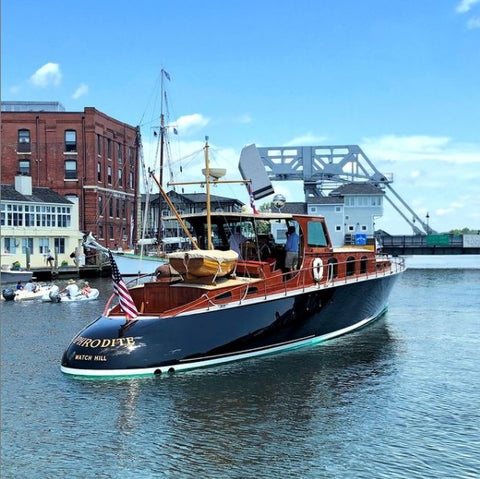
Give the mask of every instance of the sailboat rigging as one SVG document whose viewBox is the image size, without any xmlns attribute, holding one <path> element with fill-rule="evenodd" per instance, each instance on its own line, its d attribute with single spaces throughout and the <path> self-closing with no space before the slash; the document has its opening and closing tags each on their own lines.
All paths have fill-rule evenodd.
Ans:
<svg viewBox="0 0 480 479">
<path fill-rule="evenodd" d="M 154 232 L 155 221 L 152 221 L 149 209 L 150 205 L 151 187 L 153 183 L 150 169 L 147 171 L 144 160 L 142 143 L 139 144 L 141 166 L 143 170 L 143 179 L 146 190 L 146 198 L 143 219 L 140 214 L 136 219 L 136 225 L 142 224 L 141 230 L 136 227 L 135 249 L 138 254 L 119 252 L 114 253 L 117 264 L 121 274 L 125 276 L 138 276 L 153 273 L 157 267 L 165 263 L 165 259 L 162 254 L 162 197 L 159 195 L 159 201 L 158 214 L 156 220 L 156 235 Z M 165 154 L 166 136 L 168 126 L 166 126 L 164 110 L 166 103 L 165 79 L 170 80 L 170 75 L 162 67 L 161 74 L 160 126 L 160 133 L 156 151 L 155 158 L 159 158 L 159 172 L 160 184 L 163 184 L 163 174 Z M 137 211 L 141 212 L 140 189 L 140 185 L 138 185 L 138 207 Z M 147 246 L 153 247 L 156 243 L 156 251 L 152 254 L 151 248 L 145 255 Z M 155 130 L 153 136 L 158 136 Z"/>
</svg>

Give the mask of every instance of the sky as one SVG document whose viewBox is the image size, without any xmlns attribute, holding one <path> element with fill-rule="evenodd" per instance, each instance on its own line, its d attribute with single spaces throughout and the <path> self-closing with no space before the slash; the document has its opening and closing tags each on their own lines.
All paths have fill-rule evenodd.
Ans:
<svg viewBox="0 0 480 479">
<path fill-rule="evenodd" d="M 480 0 L 189 0 L 177 1 L 155 0 L 77 0 L 4 0 L 1 4 L 1 97 L 3 101 L 60 101 L 68 111 L 80 111 L 91 106 L 124 123 L 141 126 L 145 164 L 157 169 L 157 136 L 161 106 L 162 77 L 167 101 L 162 103 L 169 134 L 164 178 L 179 182 L 197 179 L 204 162 L 203 147 L 208 135 L 211 166 L 227 168 L 226 180 L 240 179 L 238 161 L 242 147 L 253 143 L 261 147 L 294 146 L 359 145 L 378 170 L 393 177 L 392 187 L 420 218 L 429 217 L 429 226 L 440 233 L 466 227 L 480 231 Z M 412 234 L 410 226 L 386 203 L 384 216 L 375 225 L 393 234 Z M 274 182 L 274 189 L 289 201 L 304 201 L 302 185 L 294 182 Z M 245 187 L 231 183 L 213 188 L 213 194 L 233 197 L 250 204 Z M 184 186 L 184 192 L 204 191 L 198 186 Z M 273 199 L 268 197 L 256 202 L 257 207 Z"/>
</svg>

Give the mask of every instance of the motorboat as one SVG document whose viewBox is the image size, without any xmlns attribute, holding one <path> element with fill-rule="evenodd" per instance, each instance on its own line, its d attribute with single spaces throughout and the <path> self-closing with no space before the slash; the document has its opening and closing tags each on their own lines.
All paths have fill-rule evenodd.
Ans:
<svg viewBox="0 0 480 479">
<path fill-rule="evenodd" d="M 30 290 L 26 287 L 20 290 L 15 290 L 14 301 L 21 301 L 40 300 L 46 295 L 48 295 L 51 291 L 55 289 L 56 286 L 51 284 L 45 285 L 41 285 L 35 284 L 34 290 Z"/>
<path fill-rule="evenodd" d="M 32 279 L 33 275 L 32 271 L 12 269 L 9 265 L 2 265 L 0 272 L 0 279 L 2 284 L 11 284 L 19 282 L 25 283 Z"/>
<path fill-rule="evenodd" d="M 405 261 L 377 253 L 374 244 L 333 246 L 324 217 L 303 214 L 269 213 L 260 214 L 213 212 L 209 210 L 207 189 L 207 212 L 201 214 L 175 215 L 186 232 L 198 238 L 198 242 L 192 241 L 193 250 L 210 250 L 211 257 L 218 257 L 229 250 L 228 236 L 239 226 L 247 225 L 255 233 L 247 253 L 236 259 L 233 269 L 221 276 L 192 274 L 186 259 L 184 267 L 182 258 L 170 257 L 170 263 L 159 268 L 157 275 L 140 284 L 125 289 L 118 275 L 115 281 L 123 287 L 108 300 L 102 315 L 81 330 L 66 348 L 61 361 L 61 369 L 65 374 L 84 377 L 123 377 L 159 375 L 228 363 L 313 345 L 349 333 L 365 326 L 382 316 L 388 308 L 388 299 L 395 283 L 405 269 Z M 286 268 L 284 245 L 272 244 L 270 232 L 273 223 L 283 223 L 286 231 L 291 226 L 298 232 L 298 259 L 291 269 Z M 203 264 L 206 255 L 199 253 Z M 208 167 L 205 182 L 208 189 Z"/>
</svg>

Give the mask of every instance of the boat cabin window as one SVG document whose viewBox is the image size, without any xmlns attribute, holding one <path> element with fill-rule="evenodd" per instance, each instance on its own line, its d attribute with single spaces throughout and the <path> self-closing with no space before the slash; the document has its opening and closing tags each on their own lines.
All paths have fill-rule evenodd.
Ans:
<svg viewBox="0 0 480 479">
<path fill-rule="evenodd" d="M 338 262 L 336 258 L 330 258 L 328 261 L 328 279 L 330 280 L 337 277 L 338 275 Z"/>
<path fill-rule="evenodd" d="M 367 257 L 363 256 L 361 259 L 360 264 L 360 273 L 363 274 L 367 272 Z"/>
<path fill-rule="evenodd" d="M 349 257 L 347 258 L 346 267 L 346 276 L 351 276 L 355 274 L 355 258 L 353 257 Z"/>
<path fill-rule="evenodd" d="M 310 221 L 308 223 L 308 235 L 307 242 L 308 246 L 324 247 L 329 245 L 323 227 L 323 223 Z"/>
</svg>

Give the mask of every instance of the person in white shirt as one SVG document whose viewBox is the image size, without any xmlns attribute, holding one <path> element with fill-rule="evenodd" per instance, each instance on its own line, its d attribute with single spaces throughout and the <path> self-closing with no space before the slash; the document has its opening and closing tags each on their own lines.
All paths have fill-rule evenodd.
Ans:
<svg viewBox="0 0 480 479">
<path fill-rule="evenodd" d="M 240 226 L 236 226 L 236 232 L 231 235 L 229 239 L 229 245 L 230 249 L 238 253 L 238 256 L 240 260 L 242 258 L 241 249 L 241 244 L 246 242 L 247 238 L 241 233 L 241 229 Z"/>
<path fill-rule="evenodd" d="M 67 284 L 63 291 L 66 291 L 68 297 L 72 298 L 78 295 L 79 291 L 78 285 L 76 284 L 75 280 L 71 279 L 70 279 Z"/>
</svg>

